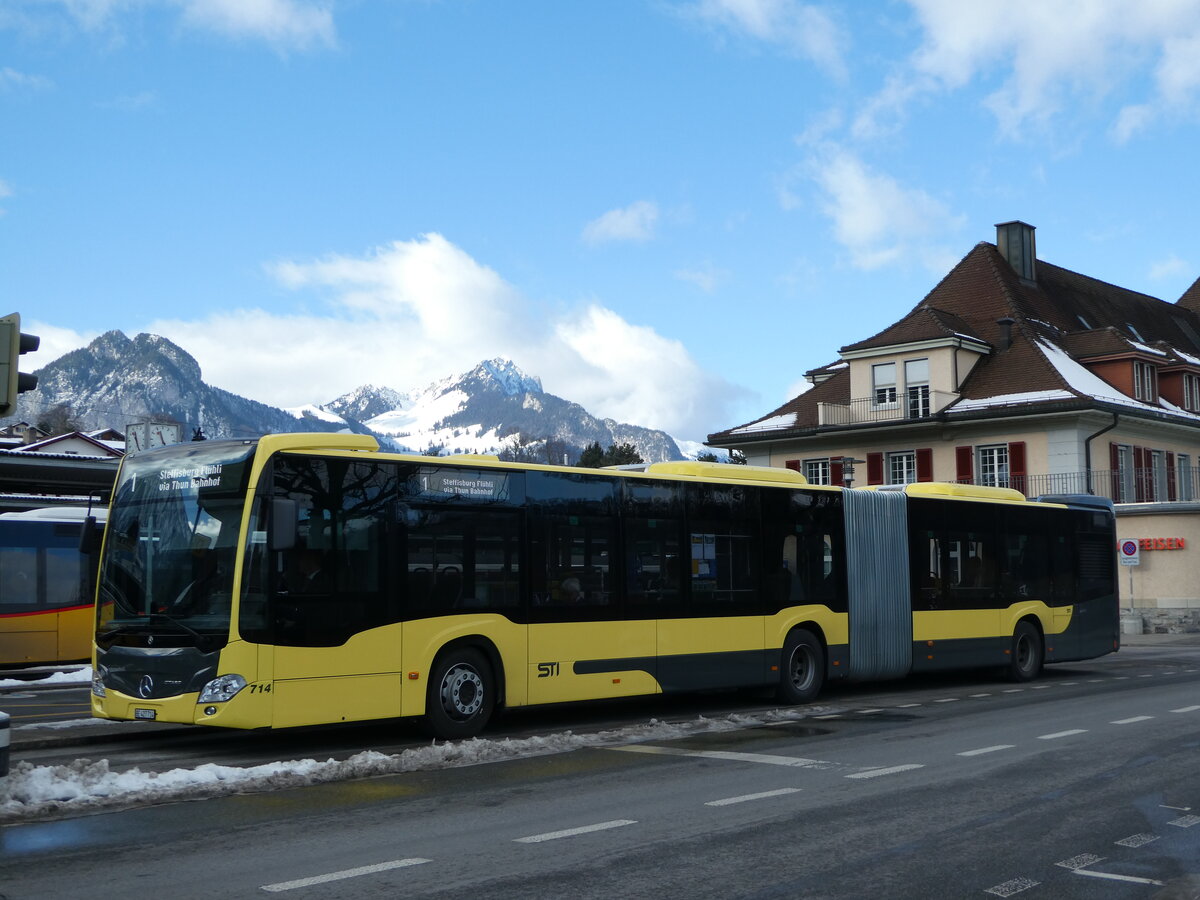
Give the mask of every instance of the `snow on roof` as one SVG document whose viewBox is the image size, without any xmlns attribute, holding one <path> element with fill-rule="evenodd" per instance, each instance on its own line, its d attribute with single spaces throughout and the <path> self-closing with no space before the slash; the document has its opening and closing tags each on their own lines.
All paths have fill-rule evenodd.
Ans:
<svg viewBox="0 0 1200 900">
<path fill-rule="evenodd" d="M 1058 346 L 1039 339 L 1037 343 L 1053 366 L 1072 389 L 1080 393 L 1104 402 L 1115 403 L 1140 409 L 1161 411 L 1164 407 L 1132 399 L 1093 373 L 1077 362 Z"/>
<path fill-rule="evenodd" d="M 1075 395 L 1065 390 L 1048 390 L 1000 395 L 978 399 L 963 399 L 954 404 L 951 411 L 956 412 L 966 410 L 974 410 L 1000 406 L 1057 400 L 1068 400 L 1075 399 Z"/>
<path fill-rule="evenodd" d="M 784 429 L 795 425 L 797 413 L 787 413 L 772 417 L 741 427 L 732 429 L 730 433 L 735 434 L 755 433 L 760 431 Z"/>
<path fill-rule="evenodd" d="M 1130 345 L 1137 349 L 1149 354 L 1166 357 L 1168 355 L 1166 352 L 1146 345 L 1137 341 L 1129 341 Z"/>
</svg>

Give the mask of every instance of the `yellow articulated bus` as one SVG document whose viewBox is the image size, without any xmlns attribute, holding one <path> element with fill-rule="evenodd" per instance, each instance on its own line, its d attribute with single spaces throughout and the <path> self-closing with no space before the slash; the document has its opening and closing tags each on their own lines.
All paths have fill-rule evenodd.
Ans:
<svg viewBox="0 0 1200 900">
<path fill-rule="evenodd" d="M 882 679 L 941 668 L 999 666 L 1021 681 L 1037 677 L 1044 662 L 1091 658 L 1119 648 L 1114 521 L 1111 503 L 1087 496 L 1028 502 L 1016 491 L 928 483 L 888 491 L 812 486 L 791 470 L 688 462 L 657 463 L 633 472 L 512 464 L 481 456 L 430 458 L 380 452 L 373 438 L 352 435 L 285 434 L 252 441 L 184 444 L 127 456 L 119 473 L 104 540 L 97 596 L 92 707 L 95 716 L 245 728 L 284 727 L 395 717 L 423 717 L 433 735 L 449 739 L 479 734 L 498 708 L 728 687 L 773 686 L 785 704 L 811 702 L 829 679 Z"/>
<path fill-rule="evenodd" d="M 99 547 L 98 522 L 103 523 L 104 512 L 72 507 L 50 507 L 0 514 L 0 668 L 87 661 L 92 651 L 94 628 L 93 600 Z M 80 541 L 83 531 L 97 528 L 93 541 Z"/>
</svg>

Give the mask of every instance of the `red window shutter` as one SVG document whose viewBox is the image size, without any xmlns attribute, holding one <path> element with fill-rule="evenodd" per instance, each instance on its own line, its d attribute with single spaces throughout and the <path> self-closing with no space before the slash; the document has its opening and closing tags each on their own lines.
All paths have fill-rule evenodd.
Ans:
<svg viewBox="0 0 1200 900">
<path fill-rule="evenodd" d="M 833 457 L 830 461 L 830 484 L 837 486 L 843 486 L 844 482 L 844 466 L 843 461 L 844 457 Z"/>
<path fill-rule="evenodd" d="M 1167 486 L 1167 501 L 1173 501 L 1177 500 L 1175 461 L 1175 453 L 1168 451 L 1165 455 L 1166 464 Z"/>
<path fill-rule="evenodd" d="M 958 483 L 969 484 L 973 482 L 973 472 L 974 450 L 972 446 L 958 446 L 955 451 L 956 463 L 956 480 Z"/>
<path fill-rule="evenodd" d="M 1122 489 L 1120 473 L 1120 452 L 1119 445 L 1110 441 L 1110 467 L 1111 497 L 1114 502 L 1122 502 L 1124 499 L 1121 494 Z"/>
<path fill-rule="evenodd" d="M 1145 502 L 1149 496 L 1147 480 L 1147 453 L 1144 447 L 1133 447 L 1135 491 L 1135 502 Z"/>
<path fill-rule="evenodd" d="M 1008 446 L 1008 453 L 1010 486 L 1026 494 L 1026 442 L 1011 442 Z"/>
<path fill-rule="evenodd" d="M 785 467 L 792 470 L 799 472 L 801 471 L 801 461 L 797 459 L 785 461 Z"/>
<path fill-rule="evenodd" d="M 915 453 L 916 459 L 917 482 L 928 482 L 933 480 L 933 472 L 932 449 L 928 448 L 917 449 Z"/>
<path fill-rule="evenodd" d="M 867 453 L 867 480 L 869 485 L 875 485 L 882 484 L 884 480 L 883 473 L 883 452 Z"/>
</svg>

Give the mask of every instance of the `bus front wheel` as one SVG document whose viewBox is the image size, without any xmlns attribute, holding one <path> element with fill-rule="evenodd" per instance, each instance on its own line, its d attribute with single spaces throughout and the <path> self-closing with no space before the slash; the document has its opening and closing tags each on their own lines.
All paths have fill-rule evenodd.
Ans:
<svg viewBox="0 0 1200 900">
<path fill-rule="evenodd" d="M 797 630 L 789 634 L 782 651 L 780 681 L 777 694 L 780 701 L 792 705 L 813 702 L 823 686 L 825 675 L 825 655 L 820 641 L 810 631 Z"/>
<path fill-rule="evenodd" d="M 1009 679 L 1016 682 L 1025 682 L 1033 680 L 1040 674 L 1044 659 L 1044 653 L 1041 635 L 1037 628 L 1027 621 L 1022 621 L 1017 623 L 1012 640 L 1008 670 Z"/>
<path fill-rule="evenodd" d="M 448 651 L 437 662 L 430 682 L 426 705 L 426 721 L 429 731 L 436 737 L 444 739 L 457 739 L 475 736 L 483 730 L 492 715 L 496 701 L 496 688 L 490 665 L 482 653 L 472 647 Z"/>
</svg>

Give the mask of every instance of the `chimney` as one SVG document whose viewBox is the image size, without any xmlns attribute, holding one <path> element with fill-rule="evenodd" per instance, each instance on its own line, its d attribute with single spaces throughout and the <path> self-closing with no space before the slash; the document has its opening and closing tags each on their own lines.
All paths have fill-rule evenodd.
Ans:
<svg viewBox="0 0 1200 900">
<path fill-rule="evenodd" d="M 997 324 L 1000 330 L 998 349 L 1002 352 L 1008 349 L 1012 343 L 1012 326 L 1016 321 L 1010 317 L 1004 317 L 997 320 Z"/>
<path fill-rule="evenodd" d="M 995 225 L 997 232 L 996 244 L 1000 253 L 1023 281 L 1035 282 L 1035 264 L 1036 258 L 1035 227 L 1020 221 L 1012 221 Z"/>
</svg>

